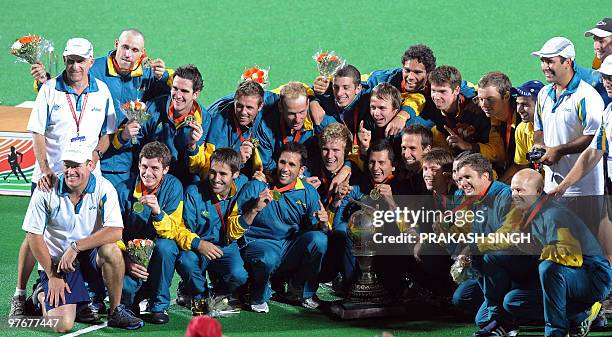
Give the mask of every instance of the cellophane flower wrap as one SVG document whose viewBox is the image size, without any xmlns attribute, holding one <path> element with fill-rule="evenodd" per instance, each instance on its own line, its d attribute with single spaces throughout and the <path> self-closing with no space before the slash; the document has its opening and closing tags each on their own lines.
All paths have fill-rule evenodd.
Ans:
<svg viewBox="0 0 612 337">
<path fill-rule="evenodd" d="M 135 121 L 141 125 L 141 126 L 145 123 L 150 119 L 151 115 L 147 110 L 146 104 L 143 102 L 137 100 L 135 101 L 130 101 L 126 102 L 121 105 L 121 109 L 126 116 L 130 121 Z M 135 144 L 137 143 L 137 137 L 133 135 L 132 139 L 132 143 Z"/>
<path fill-rule="evenodd" d="M 335 75 L 336 72 L 346 64 L 346 61 L 340 57 L 333 51 L 328 52 L 321 50 L 314 54 L 313 58 L 317 64 L 318 70 L 320 75 L 327 78 L 330 78 Z"/>
<path fill-rule="evenodd" d="M 129 259 L 134 263 L 141 265 L 146 268 L 148 267 L 153 251 L 155 244 L 152 240 L 148 239 L 133 239 L 128 242 L 126 249 Z"/>
<path fill-rule="evenodd" d="M 39 36 L 34 34 L 29 34 L 16 39 L 10 48 L 10 53 L 17 57 L 17 61 L 31 64 L 40 63 L 44 55 L 50 55 L 54 49 L 52 42 Z"/>
</svg>

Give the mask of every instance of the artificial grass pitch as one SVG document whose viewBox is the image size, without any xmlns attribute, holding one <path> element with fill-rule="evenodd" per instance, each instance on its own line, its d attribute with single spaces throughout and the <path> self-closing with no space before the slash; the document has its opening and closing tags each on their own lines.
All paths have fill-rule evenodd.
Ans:
<svg viewBox="0 0 612 337">
<path fill-rule="evenodd" d="M 432 311 L 417 305 L 410 308 L 411 313 L 401 317 L 341 321 L 316 310 L 311 310 L 271 301 L 269 314 L 260 314 L 247 311 L 227 317 L 220 318 L 224 333 L 230 337 L 258 337 L 262 336 L 279 337 L 338 337 L 342 336 L 369 337 L 380 335 L 384 330 L 392 333 L 397 337 L 428 336 L 439 337 L 470 336 L 476 329 L 470 319 L 458 319 L 443 311 Z M 0 200 L 0 222 L 4 230 L 0 243 L 0 301 L 0 326 L 2 336 L 24 337 L 29 336 L 58 336 L 52 332 L 41 330 L 8 328 L 5 319 L 8 315 L 9 301 L 15 289 L 18 249 L 25 235 L 21 229 L 23 218 L 30 198 L 23 197 L 10 197 L 2 196 Z M 170 321 L 167 325 L 155 325 L 147 323 L 143 328 L 135 332 L 109 328 L 104 328 L 85 334 L 85 336 L 129 336 L 141 334 L 148 337 L 182 336 L 191 317 L 191 311 L 173 304 L 169 309 Z M 521 329 L 521 336 L 541 336 L 543 332 L 542 327 Z M 612 336 L 612 329 L 606 331 L 590 333 L 590 336 Z M 325 300 L 330 301 L 336 298 L 319 289 L 319 296 Z M 174 298 L 179 277 L 175 274 L 171 293 Z M 77 323 L 73 332 L 90 326 Z M 30 283 L 36 278 L 31 276 Z"/>
</svg>

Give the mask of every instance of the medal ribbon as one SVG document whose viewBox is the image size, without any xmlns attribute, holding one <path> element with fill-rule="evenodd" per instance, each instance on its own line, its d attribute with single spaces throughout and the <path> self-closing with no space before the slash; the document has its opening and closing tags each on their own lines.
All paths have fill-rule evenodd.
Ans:
<svg viewBox="0 0 612 337">
<path fill-rule="evenodd" d="M 252 129 L 249 133 L 249 135 L 247 139 L 245 140 L 242 132 L 240 128 L 240 125 L 234 113 L 233 115 L 232 113 L 232 118 L 235 124 L 235 129 L 242 143 L 246 141 L 250 141 L 250 139 L 252 135 Z"/>
<path fill-rule="evenodd" d="M 288 142 L 288 136 L 285 129 L 286 129 L 286 126 L 284 120 L 281 115 L 281 121 L 280 119 L 281 125 L 281 131 L 283 139 L 282 140 L 283 144 L 289 143 Z M 302 130 L 301 129 L 297 131 L 294 137 L 293 142 L 299 142 L 299 140 L 301 136 L 301 132 Z"/>
<path fill-rule="evenodd" d="M 216 193 L 212 192 L 212 189 L 211 192 L 213 195 L 215 208 L 219 217 L 221 221 L 221 233 L 225 238 L 226 232 L 225 234 L 226 228 L 225 219 L 227 214 L 225 214 L 222 211 L 220 205 L 220 201 Z M 226 213 L 227 213 L 227 209 L 226 208 Z"/>
<path fill-rule="evenodd" d="M 294 182 L 281 188 L 274 187 L 272 191 L 274 192 L 275 191 L 281 193 L 288 191 L 294 188 L 297 182 L 297 178 Z"/>
<path fill-rule="evenodd" d="M 545 195 L 547 196 L 542 197 L 538 203 L 533 209 L 527 218 L 525 222 L 521 224 L 521 229 L 525 229 L 534 218 L 548 200 L 549 199 L 549 195 Z"/>
<path fill-rule="evenodd" d="M 76 111 L 76 104 L 75 102 L 75 107 L 73 107 L 71 98 L 69 93 L 66 93 L 66 96 L 68 104 L 72 113 L 73 119 L 75 121 L 77 132 L 77 136 L 79 136 L 80 124 L 84 115 L 86 111 L 86 106 L 89 93 L 90 92 L 87 92 L 84 97 L 81 111 L 77 120 Z"/>
<path fill-rule="evenodd" d="M 487 188 L 481 193 L 479 195 L 473 196 L 465 200 L 465 201 L 451 211 L 454 213 L 463 208 L 469 206 L 480 199 L 485 196 L 489 189 L 492 184 L 492 181 Z"/>
</svg>

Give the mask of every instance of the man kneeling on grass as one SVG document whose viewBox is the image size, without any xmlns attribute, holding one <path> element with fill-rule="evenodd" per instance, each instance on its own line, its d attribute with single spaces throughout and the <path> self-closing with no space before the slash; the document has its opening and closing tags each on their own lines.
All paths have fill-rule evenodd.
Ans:
<svg viewBox="0 0 612 337">
<path fill-rule="evenodd" d="M 27 239 L 35 258 L 39 263 L 41 283 L 38 291 L 33 298 L 41 304 L 43 316 L 60 318 L 54 329 L 57 333 L 71 330 L 74 324 L 77 304 L 89 303 L 90 299 L 84 282 L 102 277 L 108 289 L 111 309 L 109 313 L 108 326 L 129 329 L 137 329 L 143 326 L 143 322 L 120 304 L 123 277 L 125 268 L 121 251 L 115 243 L 122 235 L 123 225 L 116 192 L 112 184 L 102 177 L 91 175 L 94 165 L 91 160 L 91 152 L 75 142 L 66 145 L 61 158 L 64 164 L 63 173 L 57 185 L 48 192 L 34 190 L 22 227 L 27 233 Z"/>
</svg>

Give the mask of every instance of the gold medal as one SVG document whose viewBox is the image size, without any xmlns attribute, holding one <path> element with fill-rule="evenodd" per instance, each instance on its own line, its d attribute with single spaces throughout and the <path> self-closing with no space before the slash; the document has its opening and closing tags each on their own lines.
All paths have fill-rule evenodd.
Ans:
<svg viewBox="0 0 612 337">
<path fill-rule="evenodd" d="M 282 195 L 279 191 L 275 190 L 273 192 L 272 190 L 273 199 L 274 201 L 278 201 L 280 200 Z"/>
<path fill-rule="evenodd" d="M 152 68 L 151 62 L 152 64 L 152 59 L 148 57 L 145 57 L 142 61 L 141 63 L 142 67 L 147 68 Z"/>
<path fill-rule="evenodd" d="M 380 196 L 380 192 L 376 189 L 374 188 L 370 191 L 369 195 L 371 199 L 375 201 L 379 199 L 381 195 Z"/>
<path fill-rule="evenodd" d="M 143 204 L 139 202 L 135 202 L 133 205 L 133 208 L 134 212 L 139 213 L 143 212 L 144 210 L 144 206 Z"/>
<path fill-rule="evenodd" d="M 193 115 L 190 115 L 186 116 L 185 120 L 185 124 L 190 124 L 195 123 L 195 117 Z"/>
<path fill-rule="evenodd" d="M 354 154 L 358 154 L 359 152 L 359 145 L 355 144 L 353 144 L 351 153 Z"/>
<path fill-rule="evenodd" d="M 255 138 L 251 140 L 251 144 L 252 143 L 254 148 L 258 148 L 260 144 L 258 139 L 255 139 Z"/>
</svg>

